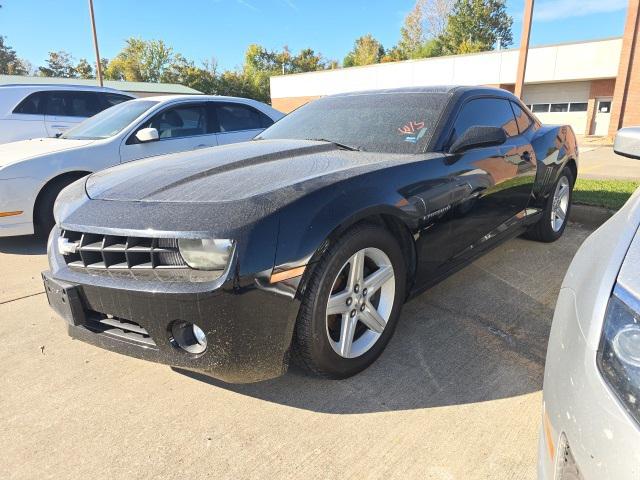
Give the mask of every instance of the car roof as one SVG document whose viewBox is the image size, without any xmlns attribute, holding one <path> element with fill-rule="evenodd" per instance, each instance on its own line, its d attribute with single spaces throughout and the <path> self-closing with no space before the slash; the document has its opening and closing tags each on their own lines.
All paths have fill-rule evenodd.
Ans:
<svg viewBox="0 0 640 480">
<path fill-rule="evenodd" d="M 134 96 L 132 94 L 116 89 L 108 87 L 82 85 L 64 84 L 39 84 L 17 83 L 15 84 L 6 84 L 0 85 L 0 89 L 27 89 L 35 91 L 58 90 L 68 90 L 72 91 L 76 90 L 83 91 L 94 91 L 114 93 L 130 96 Z"/>
<path fill-rule="evenodd" d="M 255 100 L 240 97 L 194 94 L 195 95 L 187 94 L 178 94 L 174 95 L 159 95 L 140 97 L 135 100 L 147 100 L 160 101 L 162 102 L 172 100 L 183 100 L 206 101 L 240 101 L 246 103 L 251 103 L 253 102 L 260 103 Z"/>
<path fill-rule="evenodd" d="M 451 94 L 455 93 L 460 94 L 477 93 L 494 94 L 498 96 L 502 96 L 509 98 L 513 96 L 509 91 L 500 88 L 484 86 L 450 85 L 433 85 L 431 86 L 417 86 L 394 88 L 359 91 L 340 93 L 330 96 L 334 97 L 380 94 L 405 93 L 432 93 Z"/>
</svg>

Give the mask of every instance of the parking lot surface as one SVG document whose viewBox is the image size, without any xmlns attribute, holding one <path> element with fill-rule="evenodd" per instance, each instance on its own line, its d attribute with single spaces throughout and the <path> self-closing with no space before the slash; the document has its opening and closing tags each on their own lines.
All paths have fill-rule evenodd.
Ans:
<svg viewBox="0 0 640 480">
<path fill-rule="evenodd" d="M 64 322 L 50 311 L 40 283 L 40 271 L 46 268 L 45 248 L 30 238 L 0 239 L 0 360 L 2 364 L 0 408 L 1 479 L 161 478 L 315 478 L 534 479 L 545 350 L 557 292 L 570 259 L 591 230 L 571 223 L 562 239 L 554 244 L 541 244 L 515 238 L 406 305 L 397 332 L 380 360 L 362 374 L 342 382 L 311 378 L 294 369 L 279 379 L 251 385 L 229 385 L 113 353 L 67 338 Z"/>
</svg>

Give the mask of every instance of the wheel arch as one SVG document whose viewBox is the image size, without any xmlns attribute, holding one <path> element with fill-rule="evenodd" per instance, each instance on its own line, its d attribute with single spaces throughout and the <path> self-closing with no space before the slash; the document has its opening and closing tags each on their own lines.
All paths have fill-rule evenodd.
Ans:
<svg viewBox="0 0 640 480">
<path fill-rule="evenodd" d="M 578 173 L 577 163 L 575 159 L 571 157 L 567 160 L 567 161 L 565 165 L 566 168 L 569 168 L 572 174 L 574 183 L 576 182 Z"/>
<path fill-rule="evenodd" d="M 298 290 L 299 294 L 304 294 L 307 279 L 311 276 L 314 266 L 326 251 L 348 231 L 358 225 L 363 224 L 370 224 L 379 226 L 390 232 L 397 240 L 402 251 L 407 273 L 407 295 L 411 290 L 414 282 L 417 265 L 417 256 L 415 242 L 409 226 L 399 213 L 389 206 L 379 206 L 370 208 L 364 211 L 357 212 L 346 218 L 331 230 L 314 252 L 307 262 L 307 266 L 301 280 Z"/>
<path fill-rule="evenodd" d="M 72 170 L 57 175 L 47 180 L 37 193 L 33 206 L 32 218 L 35 227 L 38 220 L 37 213 L 38 210 L 43 197 L 48 190 L 53 186 L 64 181 L 72 182 L 92 173 L 91 171 L 77 170 Z"/>
</svg>

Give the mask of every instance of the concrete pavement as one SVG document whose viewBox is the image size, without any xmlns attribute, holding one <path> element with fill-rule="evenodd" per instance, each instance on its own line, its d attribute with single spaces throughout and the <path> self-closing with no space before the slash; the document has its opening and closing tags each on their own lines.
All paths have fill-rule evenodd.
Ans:
<svg viewBox="0 0 640 480">
<path fill-rule="evenodd" d="M 228 385 L 102 350 L 67 338 L 63 321 L 52 313 L 40 286 L 39 272 L 47 266 L 42 246 L 29 239 L 0 239 L 0 326 L 2 374 L 0 378 L 0 447 L 4 461 L 0 463 L 0 478 L 6 479 L 297 478 L 331 478 L 520 479 L 535 479 L 536 446 L 540 416 L 542 378 L 547 338 L 558 288 L 572 256 L 591 230 L 572 223 L 561 240 L 551 245 L 513 239 L 405 306 L 399 327 L 386 352 L 370 369 L 345 382 L 310 378 L 295 369 L 277 380 L 249 385 Z"/>
<path fill-rule="evenodd" d="M 631 159 L 615 154 L 611 146 L 580 147 L 579 178 L 640 180 L 640 160 Z"/>
</svg>

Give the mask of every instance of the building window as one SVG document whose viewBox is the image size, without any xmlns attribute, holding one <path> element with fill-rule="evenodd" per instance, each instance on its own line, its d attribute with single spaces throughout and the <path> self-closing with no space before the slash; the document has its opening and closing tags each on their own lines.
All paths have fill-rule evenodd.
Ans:
<svg viewBox="0 0 640 480">
<path fill-rule="evenodd" d="M 587 106 L 588 106 L 587 102 L 578 102 L 576 103 L 571 103 L 569 109 L 570 112 L 586 112 L 587 110 Z"/>
<path fill-rule="evenodd" d="M 553 112 L 567 112 L 569 109 L 569 104 L 567 103 L 552 103 L 551 106 L 550 111 Z"/>
<path fill-rule="evenodd" d="M 611 109 L 611 101 L 600 101 L 598 107 L 599 114 L 600 113 L 610 113 Z"/>
<path fill-rule="evenodd" d="M 550 104 L 546 103 L 547 104 L 533 104 L 531 110 L 535 113 L 549 112 Z"/>
</svg>

